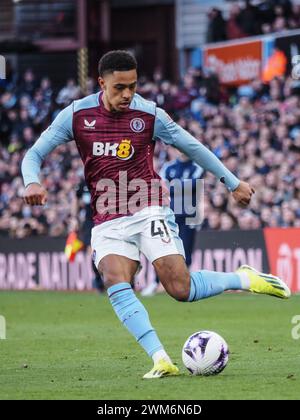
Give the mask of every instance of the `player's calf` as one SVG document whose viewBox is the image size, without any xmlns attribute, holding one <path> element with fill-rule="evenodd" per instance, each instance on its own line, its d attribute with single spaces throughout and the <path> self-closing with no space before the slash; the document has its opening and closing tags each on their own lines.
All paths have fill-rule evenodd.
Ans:
<svg viewBox="0 0 300 420">
<path fill-rule="evenodd" d="M 222 273 L 205 270 L 190 273 L 185 263 L 184 258 L 180 255 L 167 255 L 169 256 L 162 257 L 154 261 L 153 264 L 160 279 L 167 292 L 174 298 L 179 301 L 186 301 L 193 302 L 220 294 L 227 290 L 239 290 L 245 288 L 242 283 L 243 281 L 237 273 Z"/>
<path fill-rule="evenodd" d="M 152 263 L 160 280 L 169 295 L 175 299 L 179 301 L 187 301 L 190 293 L 190 274 L 183 258 L 181 255 L 170 255 L 163 257 L 159 258 Z"/>
<path fill-rule="evenodd" d="M 182 301 L 183 302 L 188 301 L 188 298 L 190 294 L 190 284 L 189 279 L 180 279 L 177 277 L 173 277 L 175 278 L 171 278 L 166 282 L 162 281 L 163 286 L 164 286 L 168 294 L 178 301 Z"/>
</svg>

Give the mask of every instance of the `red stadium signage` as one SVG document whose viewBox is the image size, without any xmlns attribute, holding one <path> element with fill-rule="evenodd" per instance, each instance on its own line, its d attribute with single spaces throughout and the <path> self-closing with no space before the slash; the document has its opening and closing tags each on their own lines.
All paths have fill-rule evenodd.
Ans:
<svg viewBox="0 0 300 420">
<path fill-rule="evenodd" d="M 280 277 L 285 280 L 292 292 L 300 292 L 300 228 L 265 228 L 264 233 L 270 270 L 271 273 Z"/>
<path fill-rule="evenodd" d="M 261 75 L 262 61 L 262 40 L 255 40 L 257 41 L 233 43 L 229 44 L 228 43 L 212 47 L 206 46 L 204 49 L 204 64 L 205 68 L 210 70 L 214 73 L 217 74 L 222 84 L 237 86 L 255 79 L 260 79 Z"/>
</svg>

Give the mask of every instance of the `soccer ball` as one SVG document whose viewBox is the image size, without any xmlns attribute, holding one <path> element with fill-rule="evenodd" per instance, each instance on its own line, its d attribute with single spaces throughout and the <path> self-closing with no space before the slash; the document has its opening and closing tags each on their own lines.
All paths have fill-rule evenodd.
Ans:
<svg viewBox="0 0 300 420">
<path fill-rule="evenodd" d="M 205 376 L 218 374 L 225 368 L 228 362 L 229 350 L 227 343 L 221 336 L 214 332 L 210 331 L 199 331 L 190 336 L 185 343 L 182 350 L 182 359 L 185 366 L 190 372 L 193 375 L 201 375 Z"/>
</svg>

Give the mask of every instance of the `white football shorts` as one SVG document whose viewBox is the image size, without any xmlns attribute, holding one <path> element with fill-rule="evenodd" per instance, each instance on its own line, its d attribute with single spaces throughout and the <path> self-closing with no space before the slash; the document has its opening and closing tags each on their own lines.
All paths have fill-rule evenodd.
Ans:
<svg viewBox="0 0 300 420">
<path fill-rule="evenodd" d="M 167 206 L 150 206 L 130 216 L 123 216 L 103 223 L 92 228 L 91 235 L 91 245 L 93 252 L 93 260 L 97 268 L 102 258 L 109 254 L 114 254 L 124 256 L 133 260 L 140 261 L 140 252 L 142 252 L 151 263 L 158 258 L 168 255 L 179 254 L 185 258 L 183 243 L 179 236 L 179 230 L 173 211 Z"/>
</svg>

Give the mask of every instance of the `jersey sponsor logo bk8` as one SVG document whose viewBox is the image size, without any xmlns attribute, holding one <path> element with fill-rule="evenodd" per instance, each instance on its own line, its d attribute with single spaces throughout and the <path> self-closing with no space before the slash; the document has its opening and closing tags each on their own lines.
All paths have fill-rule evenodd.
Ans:
<svg viewBox="0 0 300 420">
<path fill-rule="evenodd" d="M 120 143 L 100 142 L 94 142 L 93 145 L 93 155 L 96 156 L 112 156 L 122 160 L 126 160 L 130 159 L 133 155 L 134 153 L 134 149 L 131 143 L 131 139 L 123 139 Z"/>
</svg>

